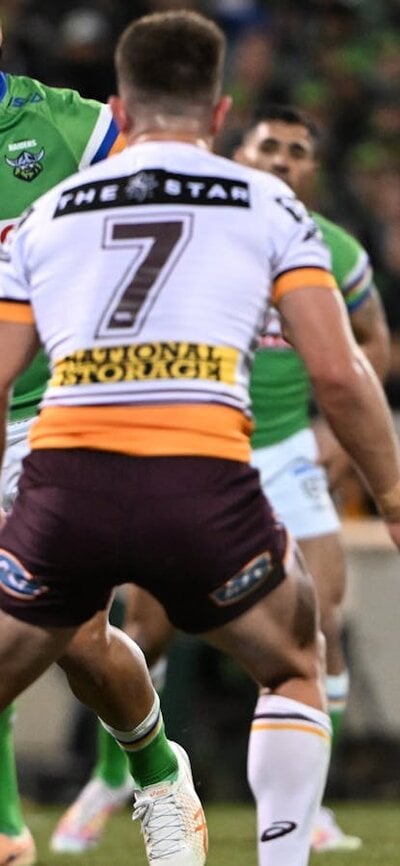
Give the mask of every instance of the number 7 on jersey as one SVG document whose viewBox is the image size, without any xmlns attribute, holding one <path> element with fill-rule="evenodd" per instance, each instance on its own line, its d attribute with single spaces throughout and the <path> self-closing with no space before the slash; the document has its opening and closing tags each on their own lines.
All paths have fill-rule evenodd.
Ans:
<svg viewBox="0 0 400 866">
<path fill-rule="evenodd" d="M 132 259 L 117 283 L 103 311 L 96 330 L 96 337 L 123 335 L 135 336 L 139 333 L 149 313 L 191 238 L 193 218 L 190 214 L 181 214 L 167 215 L 154 213 L 148 218 L 142 217 L 136 222 L 132 217 L 122 218 L 109 217 L 105 219 L 102 249 L 116 251 L 130 248 L 133 252 Z"/>
</svg>

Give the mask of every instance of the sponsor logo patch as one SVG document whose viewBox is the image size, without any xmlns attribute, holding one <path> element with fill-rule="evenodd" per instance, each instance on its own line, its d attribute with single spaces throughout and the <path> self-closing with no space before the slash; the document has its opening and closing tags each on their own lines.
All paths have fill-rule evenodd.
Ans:
<svg viewBox="0 0 400 866">
<path fill-rule="evenodd" d="M 33 577 L 22 565 L 18 560 L 7 551 L 0 549 L 0 585 L 3 590 L 11 596 L 29 601 L 48 591 L 48 588 Z"/>
<path fill-rule="evenodd" d="M 80 185 L 65 191 L 61 194 L 54 214 L 55 218 L 74 213 L 91 211 L 101 209 L 151 204 L 191 204 L 199 206 L 250 208 L 250 186 L 245 182 L 224 177 L 199 176 L 168 172 L 156 168 L 142 171 L 132 175 L 97 181 Z"/>
<path fill-rule="evenodd" d="M 269 554 L 265 553 L 254 560 L 250 563 L 239 573 L 212 592 L 209 597 L 219 606 L 227 606 L 241 600 L 256 589 L 267 580 L 273 568 Z"/>
<path fill-rule="evenodd" d="M 113 346 L 83 350 L 79 350 L 55 363 L 53 375 L 50 383 L 51 387 L 134 381 L 146 381 L 160 379 L 208 380 L 233 384 L 236 380 L 236 373 L 240 355 L 234 348 L 176 341 L 164 342 L 151 342 L 126 346 Z"/>
</svg>

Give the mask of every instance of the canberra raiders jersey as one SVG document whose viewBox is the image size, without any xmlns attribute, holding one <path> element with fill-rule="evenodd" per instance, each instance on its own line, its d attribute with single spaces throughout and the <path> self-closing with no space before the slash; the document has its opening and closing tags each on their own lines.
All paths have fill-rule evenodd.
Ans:
<svg viewBox="0 0 400 866">
<path fill-rule="evenodd" d="M 328 254 L 313 220 L 283 182 L 214 155 L 194 144 L 169 142 L 144 142 L 128 147 L 124 152 L 63 182 L 34 205 L 13 234 L 0 271 L 0 318 L 18 321 L 34 321 L 51 362 L 52 376 L 43 399 L 40 416 L 31 429 L 32 448 L 89 447 L 135 454 L 192 454 L 249 460 L 250 416 L 248 382 L 252 359 L 271 298 L 276 302 L 285 293 L 311 284 L 335 290 Z"/>
<path fill-rule="evenodd" d="M 255 425 L 252 440 L 252 447 L 257 448 L 275 444 L 309 426 L 309 405 L 311 390 L 309 379 L 302 360 L 282 337 L 279 314 L 271 307 L 266 328 L 255 356 L 251 381 L 251 395 Z M 312 216 L 318 225 L 331 255 L 332 272 L 343 295 L 349 313 L 355 310 L 369 295 L 374 281 L 368 256 L 360 244 L 343 229 L 315 212 Z"/>
<path fill-rule="evenodd" d="M 91 100 L 82 99 L 76 91 L 48 87 L 31 78 L 0 73 L 0 238 L 3 243 L 15 221 L 32 202 L 67 176 L 107 155 L 117 138 L 117 130 L 108 107 Z M 40 355 L 15 385 L 10 415 L 11 420 L 21 420 L 34 415 L 43 392 L 48 375 L 48 366 L 44 355 Z"/>
</svg>

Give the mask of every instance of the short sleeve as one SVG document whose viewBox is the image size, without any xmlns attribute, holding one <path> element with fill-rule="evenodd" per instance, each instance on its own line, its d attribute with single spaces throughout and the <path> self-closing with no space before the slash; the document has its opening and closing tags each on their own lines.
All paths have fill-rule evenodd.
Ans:
<svg viewBox="0 0 400 866">
<path fill-rule="evenodd" d="M 307 286 L 318 286 L 332 291 L 338 287 L 331 271 L 331 257 L 328 249 L 324 244 L 320 230 L 310 214 L 299 200 L 289 194 L 275 197 L 271 204 L 271 215 L 273 219 L 271 235 L 273 239 L 272 270 L 272 278 L 273 284 L 272 299 L 275 304 L 285 293 Z"/>
<path fill-rule="evenodd" d="M 110 107 L 94 100 L 82 98 L 76 90 L 52 88 L 47 88 L 47 98 L 55 125 L 63 134 L 74 155 L 77 166 L 81 169 L 97 162 L 107 157 L 114 149 L 119 138 L 118 129 L 112 116 Z"/>
<path fill-rule="evenodd" d="M 374 279 L 372 267 L 367 252 L 358 244 L 358 253 L 354 266 L 347 274 L 340 287 L 349 313 L 351 313 L 358 309 L 370 295 L 374 285 Z"/>
</svg>

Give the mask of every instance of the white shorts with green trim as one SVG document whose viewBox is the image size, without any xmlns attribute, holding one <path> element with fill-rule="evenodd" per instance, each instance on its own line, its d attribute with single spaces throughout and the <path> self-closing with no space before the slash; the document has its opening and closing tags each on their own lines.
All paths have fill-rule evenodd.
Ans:
<svg viewBox="0 0 400 866">
<path fill-rule="evenodd" d="M 311 429 L 307 428 L 285 439 L 280 443 L 256 449 L 252 453 L 252 464 L 259 470 L 263 489 L 278 516 L 296 539 L 304 539 L 337 532 L 340 528 L 339 518 L 329 492 L 326 472 L 318 463 L 318 450 L 315 437 Z"/>
<path fill-rule="evenodd" d="M 20 421 L 11 422 L 7 426 L 7 432 L 6 447 L 1 476 L 2 507 L 7 511 L 9 511 L 16 497 L 18 488 L 18 482 L 22 469 L 22 462 L 24 458 L 29 452 L 29 443 L 28 439 L 30 426 L 33 422 L 34 418 L 30 418 Z"/>
</svg>

